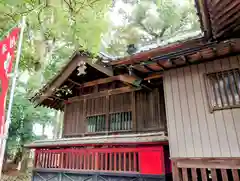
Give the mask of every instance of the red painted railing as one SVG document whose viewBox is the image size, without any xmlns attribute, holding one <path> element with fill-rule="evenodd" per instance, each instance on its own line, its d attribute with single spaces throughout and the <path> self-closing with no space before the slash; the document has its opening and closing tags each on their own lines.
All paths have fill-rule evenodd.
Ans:
<svg viewBox="0 0 240 181">
<path fill-rule="evenodd" d="M 162 174 L 164 171 L 164 164 L 163 151 L 162 147 L 152 147 L 148 148 L 76 148 L 60 149 L 48 150 L 40 149 L 36 150 L 35 159 L 35 168 L 55 169 L 66 170 L 72 170 L 93 171 L 116 172 L 136 173 L 155 174 Z"/>
</svg>

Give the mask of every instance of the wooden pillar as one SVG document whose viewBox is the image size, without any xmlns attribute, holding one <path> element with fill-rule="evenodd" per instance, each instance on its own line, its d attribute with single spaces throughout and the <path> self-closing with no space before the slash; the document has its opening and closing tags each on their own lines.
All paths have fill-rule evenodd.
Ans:
<svg viewBox="0 0 240 181">
<path fill-rule="evenodd" d="M 64 124 L 64 112 L 60 112 L 60 127 L 59 134 L 59 138 L 62 138 L 63 134 Z"/>
<path fill-rule="evenodd" d="M 137 127 L 136 112 L 136 101 L 135 92 L 132 92 L 131 95 L 132 103 L 131 107 L 132 105 L 132 127 L 134 128 L 132 128 L 134 132 L 137 132 Z"/>
<path fill-rule="evenodd" d="M 173 161 L 172 159 L 172 171 L 173 181 L 182 181 L 181 177 L 180 176 L 179 170 L 177 166 L 177 161 Z"/>
<path fill-rule="evenodd" d="M 87 106 L 87 101 L 84 97 L 83 104 L 83 110 L 82 117 L 83 121 L 81 122 L 85 125 L 83 125 L 83 130 L 80 131 L 84 134 L 82 136 L 86 135 L 85 134 L 88 130 L 87 131 L 88 127 L 88 123 L 86 118 Z"/>
<path fill-rule="evenodd" d="M 106 98 L 106 124 L 105 122 L 106 126 L 105 124 L 106 129 L 106 133 L 108 136 L 108 134 L 110 130 L 109 124 L 110 126 L 109 121 L 109 117 L 110 119 L 109 115 L 110 103 L 109 104 L 110 99 L 109 101 L 109 95 L 107 95 Z"/>
<path fill-rule="evenodd" d="M 66 136 L 64 136 L 67 132 L 67 127 L 66 123 L 67 117 L 67 106 L 66 102 L 64 106 L 64 110 L 63 121 L 62 131 L 61 135 L 62 133 L 61 137 L 63 138 Z"/>
</svg>

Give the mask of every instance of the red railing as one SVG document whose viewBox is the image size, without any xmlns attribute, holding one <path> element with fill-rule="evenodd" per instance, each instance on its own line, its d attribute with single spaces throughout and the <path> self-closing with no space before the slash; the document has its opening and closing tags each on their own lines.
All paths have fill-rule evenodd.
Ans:
<svg viewBox="0 0 240 181">
<path fill-rule="evenodd" d="M 162 147 L 155 147 L 153 148 L 72 148 L 64 149 L 44 150 L 42 149 L 36 150 L 35 159 L 35 168 L 70 170 L 97 171 L 112 172 L 140 173 L 155 171 L 159 173 L 163 171 L 162 164 L 163 159 L 162 154 Z M 156 165 L 156 164 L 161 166 L 161 168 L 158 166 L 153 169 L 149 168 L 149 167 Z M 160 156 L 153 156 L 155 154 Z M 149 165 L 146 168 L 146 164 Z"/>
</svg>

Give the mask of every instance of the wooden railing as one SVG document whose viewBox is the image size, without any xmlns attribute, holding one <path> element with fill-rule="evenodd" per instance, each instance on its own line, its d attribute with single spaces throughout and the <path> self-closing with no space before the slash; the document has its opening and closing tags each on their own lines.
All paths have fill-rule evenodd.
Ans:
<svg viewBox="0 0 240 181">
<path fill-rule="evenodd" d="M 98 170 L 109 171 L 132 172 L 139 172 L 138 153 L 136 149 L 105 149 L 60 149 L 58 150 L 41 150 L 36 152 L 36 157 L 35 168 L 57 168 L 61 169 L 82 170 Z"/>
<path fill-rule="evenodd" d="M 40 149 L 36 150 L 35 155 L 35 160 L 34 165 L 35 169 L 49 169 L 66 170 L 89 171 L 114 172 L 133 173 L 150 173 L 162 174 L 164 168 L 162 167 L 164 159 L 163 158 L 163 151 L 162 147 L 151 147 L 147 148 L 142 148 L 76 148 L 60 149 L 48 150 Z"/>
<path fill-rule="evenodd" d="M 178 159 L 180 158 L 176 159 L 172 159 L 173 168 L 173 181 L 239 181 L 240 179 L 240 158 L 186 158 Z"/>
</svg>

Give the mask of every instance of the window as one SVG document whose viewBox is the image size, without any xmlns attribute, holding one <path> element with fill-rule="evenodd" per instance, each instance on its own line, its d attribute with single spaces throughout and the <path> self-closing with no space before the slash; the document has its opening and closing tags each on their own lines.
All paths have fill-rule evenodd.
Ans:
<svg viewBox="0 0 240 181">
<path fill-rule="evenodd" d="M 109 123 L 109 127 L 110 131 L 124 131 L 131 130 L 132 128 L 132 116 L 131 112 L 123 112 L 119 113 L 113 113 L 108 116 L 110 116 Z M 106 115 L 99 115 L 95 116 L 91 116 L 87 117 L 87 124 L 88 122 L 87 132 L 91 133 L 108 131 L 106 128 Z"/>
<path fill-rule="evenodd" d="M 91 116 L 87 117 L 88 127 L 88 131 L 89 133 L 96 132 L 101 132 L 106 131 L 106 122 L 105 115 L 98 115 L 96 116 Z"/>
<path fill-rule="evenodd" d="M 239 69 L 233 69 L 229 70 L 206 74 L 206 85 L 208 97 L 209 102 L 211 111 L 222 109 L 232 108 L 236 107 L 240 107 L 240 73 Z"/>
<path fill-rule="evenodd" d="M 119 113 L 114 113 L 110 114 L 110 131 L 117 131 L 121 130 L 119 131 L 131 130 L 132 128 L 132 113 L 130 112 L 121 112 Z"/>
<path fill-rule="evenodd" d="M 98 133 L 109 132 L 128 131 L 132 129 L 132 100 L 131 93 L 123 93 L 125 94 L 112 95 L 108 97 L 106 96 L 95 98 L 87 99 L 86 102 L 86 115 L 87 133 Z"/>
</svg>

